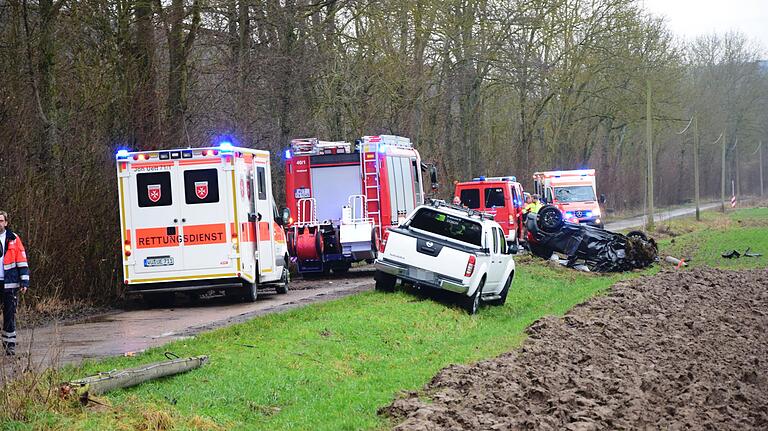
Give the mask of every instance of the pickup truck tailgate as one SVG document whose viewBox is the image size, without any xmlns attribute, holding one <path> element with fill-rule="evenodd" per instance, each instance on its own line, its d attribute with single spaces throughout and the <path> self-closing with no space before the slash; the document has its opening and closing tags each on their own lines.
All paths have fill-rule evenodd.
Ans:
<svg viewBox="0 0 768 431">
<path fill-rule="evenodd" d="M 448 242 L 433 239 L 419 235 L 409 235 L 391 229 L 387 242 L 386 248 L 383 257 L 389 260 L 407 265 L 418 274 L 413 277 L 421 279 L 424 272 L 428 271 L 459 280 L 463 279 L 470 253 L 459 246 L 454 246 Z"/>
</svg>

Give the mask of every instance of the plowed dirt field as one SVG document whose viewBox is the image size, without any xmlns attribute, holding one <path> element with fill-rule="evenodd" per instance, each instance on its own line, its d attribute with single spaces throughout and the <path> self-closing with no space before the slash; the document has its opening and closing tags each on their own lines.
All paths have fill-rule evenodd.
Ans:
<svg viewBox="0 0 768 431">
<path fill-rule="evenodd" d="M 609 293 L 576 307 L 563 318 L 547 317 L 536 322 L 527 329 L 529 337 L 518 350 L 469 366 L 451 366 L 441 371 L 421 392 L 407 394 L 379 412 L 397 420 L 396 430 L 485 430 L 530 429 L 543 430 L 662 429 L 768 429 L 768 269 L 733 271 L 711 269 L 696 269 L 691 271 L 667 272 L 616 284 Z"/>
</svg>

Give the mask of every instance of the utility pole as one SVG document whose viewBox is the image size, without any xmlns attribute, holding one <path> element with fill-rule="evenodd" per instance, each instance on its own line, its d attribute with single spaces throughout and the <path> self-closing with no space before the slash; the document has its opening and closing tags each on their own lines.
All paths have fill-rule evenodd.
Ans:
<svg viewBox="0 0 768 431">
<path fill-rule="evenodd" d="M 654 183 L 653 172 L 653 151 L 652 134 L 653 130 L 652 126 L 651 109 L 651 84 L 649 79 L 647 79 L 646 117 L 647 121 L 646 127 L 647 139 L 647 182 L 648 204 L 647 227 L 648 231 L 653 231 L 655 227 L 654 224 L 654 194 L 653 187 Z"/>
<path fill-rule="evenodd" d="M 727 130 L 727 126 L 723 132 L 722 154 L 721 161 L 721 212 L 725 213 L 725 203 L 726 169 L 726 164 Z"/>
<path fill-rule="evenodd" d="M 734 152 L 735 174 L 735 187 L 734 191 L 733 196 L 740 196 L 741 189 L 740 174 L 740 157 L 738 143 L 738 138 L 737 136 L 734 146 Z"/>
<path fill-rule="evenodd" d="M 760 194 L 761 198 L 764 197 L 764 191 L 763 162 L 762 141 L 760 141 L 759 148 L 759 162 L 760 184 Z"/>
<path fill-rule="evenodd" d="M 699 141 L 697 121 L 697 113 L 694 116 L 693 130 L 694 134 L 694 179 L 695 183 L 694 190 L 695 195 L 696 217 L 696 221 L 701 221 L 700 214 L 700 206 L 699 163 Z"/>
</svg>

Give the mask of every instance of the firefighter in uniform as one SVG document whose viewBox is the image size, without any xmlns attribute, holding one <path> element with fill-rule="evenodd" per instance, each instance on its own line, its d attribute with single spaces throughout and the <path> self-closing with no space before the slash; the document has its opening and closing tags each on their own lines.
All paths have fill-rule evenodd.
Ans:
<svg viewBox="0 0 768 431">
<path fill-rule="evenodd" d="M 2 264 L 0 268 L 0 283 L 3 289 L 3 324 L 1 336 L 5 355 L 14 355 L 16 346 L 16 313 L 19 292 L 25 293 L 29 285 L 29 271 L 26 253 L 20 237 L 6 227 L 9 221 L 7 212 L 0 210 L 0 256 L 2 256 Z"/>
</svg>

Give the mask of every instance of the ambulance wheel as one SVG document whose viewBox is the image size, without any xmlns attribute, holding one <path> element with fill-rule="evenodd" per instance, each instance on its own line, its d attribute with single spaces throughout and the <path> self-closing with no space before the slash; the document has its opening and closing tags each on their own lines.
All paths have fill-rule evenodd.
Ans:
<svg viewBox="0 0 768 431">
<path fill-rule="evenodd" d="M 172 292 L 158 292 L 156 293 L 145 293 L 142 295 L 145 303 L 150 307 L 155 307 L 159 308 L 170 307 L 175 303 L 175 294 Z"/>
<path fill-rule="evenodd" d="M 288 284 L 290 280 L 290 273 L 287 267 L 284 267 L 282 273 L 280 283 L 276 287 L 276 292 L 279 294 L 287 294 L 289 289 Z"/>
<path fill-rule="evenodd" d="M 258 285 L 255 283 L 244 282 L 243 290 L 244 288 L 243 297 L 243 301 L 251 303 L 256 302 L 258 295 L 257 291 Z"/>
</svg>

